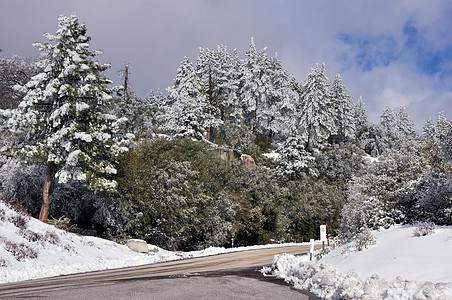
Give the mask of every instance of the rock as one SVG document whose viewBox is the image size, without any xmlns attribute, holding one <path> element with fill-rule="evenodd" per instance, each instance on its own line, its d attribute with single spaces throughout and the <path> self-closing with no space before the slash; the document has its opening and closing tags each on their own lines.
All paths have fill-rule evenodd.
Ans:
<svg viewBox="0 0 452 300">
<path fill-rule="evenodd" d="M 127 246 L 133 251 L 141 253 L 148 253 L 149 251 L 148 245 L 144 240 L 136 239 L 129 239 L 127 242 Z"/>
<path fill-rule="evenodd" d="M 236 149 L 232 149 L 224 147 L 219 147 L 214 149 L 217 153 L 218 157 L 222 160 L 229 162 L 236 161 L 240 159 L 245 167 L 249 167 L 252 168 L 256 166 L 255 162 L 252 156 L 244 154 L 242 154 L 242 151 Z"/>
<path fill-rule="evenodd" d="M 159 249 L 156 247 L 155 247 L 151 250 L 149 250 L 150 252 L 157 253 L 159 252 Z"/>
<path fill-rule="evenodd" d="M 242 154 L 241 157 L 242 163 L 245 167 L 254 168 L 256 165 L 254 160 L 252 156 L 246 154 Z"/>
<path fill-rule="evenodd" d="M 221 159 L 225 161 L 232 161 L 237 159 L 241 157 L 242 153 L 240 150 L 235 149 L 231 149 L 222 147 L 219 147 L 214 150 L 216 150 L 219 157 Z"/>
</svg>

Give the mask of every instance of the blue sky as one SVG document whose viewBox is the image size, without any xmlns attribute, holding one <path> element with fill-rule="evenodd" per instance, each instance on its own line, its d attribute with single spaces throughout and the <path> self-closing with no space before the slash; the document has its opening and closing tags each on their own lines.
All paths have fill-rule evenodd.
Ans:
<svg viewBox="0 0 452 300">
<path fill-rule="evenodd" d="M 426 1 L 412 0 L 327 1 L 287 0 L 155 0 L 151 1 L 139 0 L 122 1 L 118 0 L 42 0 L 38 1 L 16 0 L 3 0 L 0 15 L 0 48 L 4 50 L 3 55 L 37 56 L 39 52 L 30 45 L 35 41 L 46 41 L 42 35 L 46 32 L 54 33 L 57 28 L 57 19 L 60 14 L 75 14 L 87 25 L 88 33 L 92 38 L 92 48 L 105 51 L 99 60 L 112 63 L 112 68 L 107 75 L 119 85 L 116 72 L 127 62 L 130 66 L 130 78 L 134 87 L 140 96 L 145 96 L 150 90 L 165 89 L 172 83 L 181 60 L 186 56 L 195 62 L 199 47 L 215 48 L 219 44 L 227 45 L 231 52 L 235 47 L 242 58 L 247 50 L 252 36 L 259 50 L 268 45 L 267 53 L 272 56 L 276 51 L 284 67 L 294 74 L 300 83 L 304 82 L 310 69 L 318 63 L 326 62 L 327 76 L 332 80 L 338 72 L 352 96 L 357 100 L 361 95 L 366 103 L 370 120 L 376 123 L 387 103 L 397 109 L 403 104 L 420 129 L 430 116 L 435 120 L 438 112 L 444 110 L 448 119 L 452 118 L 452 2 L 445 0 Z"/>
</svg>

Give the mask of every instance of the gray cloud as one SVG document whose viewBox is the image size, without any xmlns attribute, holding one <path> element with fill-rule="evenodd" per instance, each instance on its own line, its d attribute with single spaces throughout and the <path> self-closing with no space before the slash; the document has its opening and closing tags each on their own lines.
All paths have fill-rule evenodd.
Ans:
<svg viewBox="0 0 452 300">
<path fill-rule="evenodd" d="M 445 1 L 386 0 L 374 1 L 301 1 L 291 0 L 275 1 L 265 0 L 230 1 L 186 0 L 182 1 L 170 0 L 148 1 L 143 0 L 121 1 L 117 0 L 77 1 L 43 0 L 39 1 L 7 0 L 2 2 L 0 14 L 0 46 L 6 55 L 37 56 L 38 52 L 30 45 L 34 41 L 44 41 L 43 32 L 54 33 L 57 28 L 57 19 L 60 14 L 77 14 L 80 20 L 87 24 L 88 33 L 92 38 L 92 48 L 104 50 L 104 54 L 98 59 L 103 62 L 111 62 L 110 78 L 119 83 L 116 73 L 126 62 L 130 64 L 132 83 L 139 95 L 144 96 L 151 90 L 164 89 L 171 84 L 180 62 L 185 55 L 195 62 L 199 47 L 215 48 L 219 44 L 226 44 L 231 51 L 236 47 L 241 57 L 248 49 L 250 38 L 254 38 L 259 49 L 268 46 L 267 54 L 272 55 L 276 52 L 286 68 L 295 75 L 300 82 L 304 81 L 310 68 L 325 61 L 329 77 L 334 78 L 335 73 L 341 73 L 345 84 L 356 99 L 361 95 L 365 100 L 372 122 L 377 120 L 387 102 L 396 107 L 404 103 L 420 128 L 430 114 L 435 119 L 438 110 L 445 110 L 447 117 L 451 119 L 452 86 L 450 78 L 440 79 L 420 74 L 412 57 L 401 57 L 385 65 L 379 65 L 368 71 L 364 71 L 352 60 L 343 58 L 354 54 L 353 49 L 339 38 L 340 34 L 369 37 L 388 35 L 401 42 L 403 38 L 403 27 L 410 19 L 428 38 L 427 42 L 432 49 L 444 49 L 452 44 L 448 30 L 451 24 L 449 17 L 452 5 Z"/>
</svg>

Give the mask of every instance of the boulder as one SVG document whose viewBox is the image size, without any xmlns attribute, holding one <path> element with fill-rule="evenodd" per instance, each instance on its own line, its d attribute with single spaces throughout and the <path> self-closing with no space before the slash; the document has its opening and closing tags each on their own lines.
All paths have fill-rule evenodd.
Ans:
<svg viewBox="0 0 452 300">
<path fill-rule="evenodd" d="M 239 158 L 242 154 L 242 152 L 240 150 L 227 148 L 223 147 L 219 147 L 214 149 L 216 150 L 219 158 L 225 161 L 233 161 Z"/>
<path fill-rule="evenodd" d="M 254 160 L 252 156 L 246 154 L 242 154 L 241 157 L 242 163 L 245 167 L 254 168 L 256 165 Z"/>
<path fill-rule="evenodd" d="M 148 253 L 149 251 L 148 245 L 144 240 L 136 239 L 129 239 L 127 242 L 127 247 L 133 251 L 140 253 Z"/>
</svg>

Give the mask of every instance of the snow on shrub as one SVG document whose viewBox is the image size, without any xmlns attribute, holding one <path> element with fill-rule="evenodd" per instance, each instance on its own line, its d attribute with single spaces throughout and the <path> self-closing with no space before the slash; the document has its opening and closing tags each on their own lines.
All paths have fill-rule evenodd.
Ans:
<svg viewBox="0 0 452 300">
<path fill-rule="evenodd" d="M 420 236 L 424 236 L 432 234 L 436 233 L 435 232 L 436 227 L 434 223 L 428 222 L 421 222 L 423 223 L 419 223 L 415 229 L 412 231 L 414 231 L 414 235 L 420 237 Z"/>
</svg>

